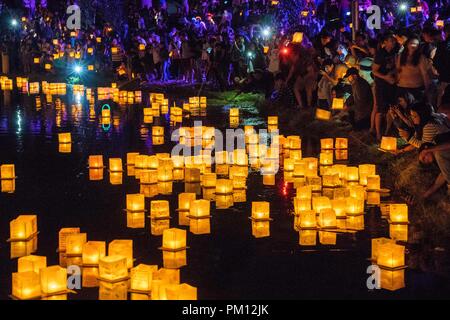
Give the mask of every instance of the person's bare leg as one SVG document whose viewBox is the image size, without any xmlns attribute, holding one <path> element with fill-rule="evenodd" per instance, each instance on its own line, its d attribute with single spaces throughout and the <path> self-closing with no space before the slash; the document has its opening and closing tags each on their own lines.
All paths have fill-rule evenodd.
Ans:
<svg viewBox="0 0 450 320">
<path fill-rule="evenodd" d="M 377 111 L 375 118 L 375 124 L 377 140 L 380 141 L 382 137 L 382 132 L 383 120 L 384 114 L 382 113 L 378 113 Z"/>
<path fill-rule="evenodd" d="M 376 133 L 376 127 L 375 122 L 377 110 L 377 105 L 376 101 L 375 88 L 373 84 L 372 89 L 373 101 L 373 105 L 371 115 L 371 120 L 369 132 L 372 134 Z"/>
<path fill-rule="evenodd" d="M 392 116 L 388 113 L 387 112 L 386 119 L 386 127 L 384 135 L 387 136 L 388 136 L 391 129 L 392 128 L 393 120 Z"/>
<path fill-rule="evenodd" d="M 297 105 L 301 108 L 303 108 L 303 103 L 301 91 L 302 91 L 302 81 L 299 76 L 294 83 L 294 87 L 293 89 L 295 97 L 297 101 Z"/>
</svg>

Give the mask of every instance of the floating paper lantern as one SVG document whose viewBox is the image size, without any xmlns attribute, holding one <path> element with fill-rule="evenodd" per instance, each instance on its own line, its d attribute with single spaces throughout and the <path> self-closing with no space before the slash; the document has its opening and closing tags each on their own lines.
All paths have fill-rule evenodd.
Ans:
<svg viewBox="0 0 450 320">
<path fill-rule="evenodd" d="M 123 171 L 122 160 L 121 158 L 110 158 L 109 161 L 109 168 L 110 172 L 121 172 Z"/>
<path fill-rule="evenodd" d="M 93 155 L 89 156 L 89 168 L 95 168 L 93 169 L 103 168 L 103 156 L 101 155 Z"/>
<path fill-rule="evenodd" d="M 26 272 L 20 272 L 12 274 L 12 294 L 15 298 L 23 300 L 32 299 L 37 298 L 41 296 L 41 292 L 40 277 L 38 273 L 31 271 Z"/>
<path fill-rule="evenodd" d="M 307 199 L 294 198 L 294 212 L 297 214 L 301 214 L 299 213 L 303 211 L 307 211 L 311 210 L 311 199 L 307 198 Z"/>
<path fill-rule="evenodd" d="M 216 185 L 217 177 L 215 173 L 205 173 L 202 177 L 202 186 L 206 188 L 216 188 Z"/>
<path fill-rule="evenodd" d="M 312 197 L 312 187 L 310 186 L 304 186 L 297 188 L 296 198 L 301 199 L 311 199 Z"/>
<path fill-rule="evenodd" d="M 359 181 L 359 168 L 357 167 L 347 167 L 347 171 L 346 180 L 349 182 L 355 182 Z"/>
<path fill-rule="evenodd" d="M 380 148 L 385 151 L 395 152 L 397 149 L 397 138 L 395 137 L 389 137 L 383 136 L 381 141 Z"/>
<path fill-rule="evenodd" d="M 15 173 L 15 165 L 13 164 L 5 164 L 0 166 L 0 176 L 2 180 L 13 179 L 15 179 L 16 178 Z"/>
<path fill-rule="evenodd" d="M 68 235 L 80 233 L 80 228 L 76 227 L 74 228 L 62 228 L 59 232 L 59 245 L 58 250 L 64 252 L 66 251 L 66 240 Z"/>
<path fill-rule="evenodd" d="M 15 219 L 10 222 L 10 240 L 17 241 L 23 240 L 21 241 L 27 240 L 37 234 L 37 215 L 20 215 Z"/>
<path fill-rule="evenodd" d="M 342 98 L 333 98 L 332 105 L 332 109 L 335 110 L 340 110 L 344 109 L 344 99 Z"/>
<path fill-rule="evenodd" d="M 331 152 L 321 152 L 320 155 L 320 164 L 324 166 L 331 165 L 333 164 L 333 153 Z"/>
<path fill-rule="evenodd" d="M 327 209 L 321 209 L 319 214 L 318 223 L 321 228 L 335 228 L 337 225 L 336 219 L 336 215 L 333 209 L 329 208 L 325 208 Z"/>
<path fill-rule="evenodd" d="M 200 175 L 201 173 L 199 169 L 197 168 L 185 168 L 185 182 L 190 183 L 196 183 L 200 182 Z"/>
<path fill-rule="evenodd" d="M 127 258 L 121 255 L 111 255 L 100 258 L 99 263 L 99 277 L 101 280 L 114 282 L 122 280 L 128 278 Z"/>
<path fill-rule="evenodd" d="M 300 230 L 299 233 L 299 245 L 304 246 L 314 246 L 316 245 L 317 237 L 317 231 L 315 230 Z"/>
<path fill-rule="evenodd" d="M 312 200 L 313 209 L 316 213 L 320 213 L 322 210 L 327 209 L 331 209 L 331 202 L 329 198 L 327 197 L 313 197 Z"/>
<path fill-rule="evenodd" d="M 305 211 L 301 211 L 299 214 L 299 225 L 300 229 L 307 229 L 316 228 L 317 223 L 316 216 L 316 212 L 312 210 L 307 210 Z"/>
<path fill-rule="evenodd" d="M 294 149 L 292 150 L 301 149 L 301 140 L 300 136 L 289 136 L 285 139 L 287 139 L 287 145 L 288 149 Z"/>
<path fill-rule="evenodd" d="M 371 175 L 367 176 L 367 190 L 380 190 L 380 176 L 378 175 Z"/>
<path fill-rule="evenodd" d="M 158 167 L 157 174 L 158 182 L 168 182 L 173 181 L 173 170 L 171 169 L 167 169 L 163 167 L 159 168 Z"/>
<path fill-rule="evenodd" d="M 391 223 L 408 223 L 408 206 L 405 204 L 389 204 L 389 219 Z"/>
<path fill-rule="evenodd" d="M 336 217 L 344 217 L 346 216 L 347 208 L 347 203 L 346 199 L 332 199 L 331 202 L 332 209 L 335 211 Z"/>
<path fill-rule="evenodd" d="M 60 133 L 59 135 L 58 133 L 59 143 L 60 144 L 70 144 L 72 142 L 71 137 L 71 133 Z"/>
<path fill-rule="evenodd" d="M 162 245 L 163 255 L 163 262 L 165 268 L 171 268 L 176 269 L 186 265 L 186 232 L 187 231 L 175 228 L 164 230 L 163 235 Z"/>
<path fill-rule="evenodd" d="M 362 164 L 358 166 L 359 168 L 359 183 L 364 186 L 367 185 L 367 176 L 371 175 L 375 175 L 376 167 L 375 165 L 371 164 Z"/>
<path fill-rule="evenodd" d="M 346 138 L 336 138 L 335 141 L 335 148 L 338 149 L 348 149 L 348 139 Z"/>
<path fill-rule="evenodd" d="M 99 260 L 104 257 L 106 256 L 106 243 L 103 241 L 89 241 L 85 243 L 84 243 L 82 251 L 82 261 L 83 265 L 92 265 L 94 266 L 99 264 Z"/>
<path fill-rule="evenodd" d="M 133 240 L 113 240 L 113 241 L 109 243 L 108 250 L 108 254 L 111 256 L 121 256 L 126 258 L 127 268 L 132 268 L 133 266 Z"/>
<path fill-rule="evenodd" d="M 387 238 L 373 238 L 371 242 L 372 247 L 371 254 L 371 260 L 373 261 L 377 261 L 380 251 L 381 245 L 389 243 L 391 244 L 395 244 L 395 241 L 391 239 Z"/>
<path fill-rule="evenodd" d="M 216 182 L 216 194 L 222 195 L 226 195 L 234 193 L 233 192 L 233 181 L 229 179 L 217 179 Z"/>
<path fill-rule="evenodd" d="M 384 267 L 389 269 L 393 269 L 403 267 L 405 264 L 405 247 L 403 246 L 391 243 L 387 243 L 379 245 L 378 250 L 377 263 L 380 267 Z"/>
<path fill-rule="evenodd" d="M 16 241 L 10 242 L 10 258 L 12 259 L 27 256 L 37 251 L 37 237 L 35 237 L 28 241 Z"/>
<path fill-rule="evenodd" d="M 406 224 L 392 224 L 392 222 L 389 226 L 389 234 L 390 238 L 396 241 L 400 241 L 407 242 L 408 240 L 408 225 Z"/>
<path fill-rule="evenodd" d="M 47 267 L 47 259 L 45 256 L 41 256 L 27 255 L 29 256 L 22 257 L 18 259 L 18 271 L 19 273 L 26 272 L 34 272 L 38 274 L 39 274 L 41 268 L 43 268 Z"/>
<path fill-rule="evenodd" d="M 331 116 L 331 112 L 330 111 L 318 108 L 316 110 L 316 115 L 315 113 L 316 119 L 321 120 L 327 121 L 330 120 Z"/>
<path fill-rule="evenodd" d="M 361 199 L 350 197 L 346 199 L 347 204 L 346 209 L 347 214 L 350 215 L 356 215 L 364 213 L 364 199 Z"/>
<path fill-rule="evenodd" d="M 326 138 L 324 139 L 320 139 L 321 149 L 325 150 L 329 149 L 333 149 L 334 145 L 334 141 L 333 138 Z"/>
<path fill-rule="evenodd" d="M 87 241 L 87 234 L 85 233 L 76 233 L 72 234 L 68 234 L 66 237 L 66 255 L 82 255 L 82 252 L 83 246 Z"/>
<path fill-rule="evenodd" d="M 194 234 L 210 234 L 210 202 L 201 198 L 200 200 L 195 200 L 191 202 L 190 207 L 189 221 L 190 223 L 190 231 Z"/>
<path fill-rule="evenodd" d="M 166 294 L 166 296 L 168 300 L 197 300 L 197 288 L 189 285 L 185 283 L 182 283 L 184 284 L 170 286 L 165 288 Z"/>
<path fill-rule="evenodd" d="M 166 218 L 170 217 L 169 202 L 166 200 L 153 200 L 150 205 L 151 209 L 150 208 L 151 218 L 154 219 L 162 218 Z"/>
<path fill-rule="evenodd" d="M 194 193 L 180 193 L 178 197 L 178 201 L 179 221 L 179 225 L 189 225 L 189 218 L 188 218 L 191 202 L 195 200 L 196 198 L 196 194 Z"/>
<path fill-rule="evenodd" d="M 266 220 L 270 219 L 270 203 L 268 202 L 252 202 L 252 216 L 251 214 L 252 219 L 257 220 Z"/>
<path fill-rule="evenodd" d="M 47 295 L 54 294 L 64 292 L 67 290 L 67 270 L 59 266 L 52 266 L 40 269 L 40 275 L 41 291 L 45 294 L 49 294 Z"/>
<path fill-rule="evenodd" d="M 303 33 L 301 32 L 295 32 L 292 37 L 292 43 L 301 43 L 303 40 Z"/>
<path fill-rule="evenodd" d="M 150 292 L 152 288 L 153 273 L 157 272 L 158 268 L 156 265 L 151 265 L 139 264 L 139 265 L 131 269 L 130 276 L 131 280 L 130 281 L 130 289 L 133 291 Z"/>
</svg>

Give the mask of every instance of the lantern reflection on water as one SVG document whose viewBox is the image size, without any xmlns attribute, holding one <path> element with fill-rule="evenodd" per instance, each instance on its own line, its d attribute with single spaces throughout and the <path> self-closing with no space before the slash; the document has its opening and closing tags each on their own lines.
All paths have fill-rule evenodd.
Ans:
<svg viewBox="0 0 450 320">
<path fill-rule="evenodd" d="M 393 291 L 398 290 L 405 287 L 405 274 L 404 276 L 405 270 L 390 270 L 380 269 L 380 280 L 381 285 L 380 285 L 382 289 Z"/>
<path fill-rule="evenodd" d="M 359 168 L 359 183 L 364 186 L 367 185 L 367 177 L 370 175 L 375 175 L 376 167 L 375 165 L 371 164 L 362 164 L 358 166 Z"/>
<path fill-rule="evenodd" d="M 131 269 L 130 276 L 131 277 L 130 286 L 131 291 L 144 292 L 150 292 L 152 287 L 153 275 L 154 272 L 157 272 L 159 266 L 153 265 L 138 264 L 139 265 Z"/>
<path fill-rule="evenodd" d="M 378 175 L 368 175 L 367 178 L 367 190 L 370 191 L 375 191 L 380 190 L 381 186 L 380 180 L 380 176 Z"/>
<path fill-rule="evenodd" d="M 35 237 L 28 241 L 16 241 L 10 242 L 10 258 L 12 259 L 27 256 L 37 251 L 38 237 Z"/>
<path fill-rule="evenodd" d="M 346 215 L 347 202 L 346 199 L 332 199 L 331 201 L 331 205 L 336 214 L 337 219 L 338 218 L 345 217 Z"/>
<path fill-rule="evenodd" d="M 316 211 L 316 213 L 320 213 L 321 210 L 326 209 L 331 209 L 331 203 L 329 198 L 328 197 L 324 197 L 320 196 L 318 197 L 313 197 L 312 200 L 312 206 L 314 211 Z"/>
<path fill-rule="evenodd" d="M 133 240 L 113 240 L 113 241 L 109 243 L 108 250 L 108 255 L 111 256 L 119 256 L 124 257 L 126 258 L 127 268 L 132 268 L 133 266 Z"/>
<path fill-rule="evenodd" d="M 86 288 L 90 288 L 97 287 L 99 286 L 98 276 L 99 277 L 98 267 L 84 267 L 83 265 L 82 274 L 82 287 Z"/>
<path fill-rule="evenodd" d="M 126 281 L 122 281 L 111 283 L 113 282 L 103 281 L 99 281 L 99 300 L 127 300 L 128 292 L 128 282 Z"/>
<path fill-rule="evenodd" d="M 1 180 L 11 180 L 16 178 L 15 173 L 15 168 L 14 164 L 5 164 L 0 166 L 0 176 Z"/>
<path fill-rule="evenodd" d="M 92 155 L 90 156 L 89 157 L 89 168 L 93 169 L 97 169 L 105 167 L 103 165 L 103 156 L 101 155 Z"/>
<path fill-rule="evenodd" d="M 15 298 L 23 300 L 32 299 L 37 298 L 41 296 L 41 292 L 40 277 L 38 273 L 31 271 L 23 272 L 12 273 L 12 294 Z"/>
<path fill-rule="evenodd" d="M 121 172 L 110 172 L 110 184 L 113 185 L 121 185 L 123 182 L 123 173 Z"/>
<path fill-rule="evenodd" d="M 190 207 L 189 220 L 190 231 L 194 234 L 210 234 L 210 202 L 207 200 L 201 199 L 199 200 L 195 200 L 190 203 Z"/>
<path fill-rule="evenodd" d="M 109 281 L 113 282 L 120 281 L 128 277 L 127 258 L 123 256 L 111 255 L 110 256 L 106 256 L 99 259 L 99 279 L 105 281 Z"/>
<path fill-rule="evenodd" d="M 175 228 L 164 230 L 163 234 L 162 247 L 160 248 L 163 252 L 163 258 L 164 268 L 175 269 L 179 268 L 183 266 L 187 265 L 186 248 L 186 232 L 187 231 Z"/>
<path fill-rule="evenodd" d="M 406 224 L 390 224 L 389 227 L 389 234 L 390 238 L 396 241 L 408 242 L 408 225 Z"/>
<path fill-rule="evenodd" d="M 317 231 L 315 230 L 300 230 L 299 233 L 299 245 L 304 246 L 315 246 L 317 241 Z"/>
<path fill-rule="evenodd" d="M 122 172 L 123 170 L 122 163 L 122 159 L 120 158 L 110 158 L 109 161 L 109 168 L 110 172 Z"/>
<path fill-rule="evenodd" d="M 106 243 L 103 241 L 89 241 L 85 243 L 84 244 L 82 250 L 82 261 L 83 265 L 90 266 L 97 266 L 99 263 L 100 258 L 106 256 Z"/>
<path fill-rule="evenodd" d="M 312 210 L 307 210 L 305 211 L 301 211 L 299 214 L 299 228 L 302 229 L 312 229 L 316 228 L 317 224 L 316 216 L 316 212 Z"/>
<path fill-rule="evenodd" d="M 364 213 L 364 199 L 361 199 L 352 197 L 348 197 L 346 200 L 347 202 L 346 211 L 348 215 L 358 215 Z"/>
<path fill-rule="evenodd" d="M 145 228 L 145 212 L 127 212 L 127 228 L 137 229 L 140 228 Z"/>
<path fill-rule="evenodd" d="M 325 245 L 336 245 L 337 234 L 335 232 L 319 231 L 319 240 L 320 244 Z"/>
<path fill-rule="evenodd" d="M 1 192 L 4 193 L 14 193 L 15 191 L 15 179 L 10 179 L 12 180 L 1 180 Z"/>
<path fill-rule="evenodd" d="M 67 270 L 59 266 L 52 266 L 40 269 L 40 275 L 41 291 L 45 294 L 54 294 L 64 292 L 67 290 Z"/>
</svg>

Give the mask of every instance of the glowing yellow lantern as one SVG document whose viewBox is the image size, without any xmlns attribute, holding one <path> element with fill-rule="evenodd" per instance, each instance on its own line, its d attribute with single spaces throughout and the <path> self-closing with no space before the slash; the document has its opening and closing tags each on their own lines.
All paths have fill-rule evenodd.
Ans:
<svg viewBox="0 0 450 320">
<path fill-rule="evenodd" d="M 106 256 L 99 259 L 99 279 L 105 281 L 109 281 L 114 282 L 123 280 L 128 278 L 127 258 L 121 255 L 109 255 L 111 256 Z"/>
<path fill-rule="evenodd" d="M 347 171 L 346 180 L 349 182 L 355 182 L 359 181 L 359 171 L 358 167 L 347 167 Z"/>
<path fill-rule="evenodd" d="M 54 294 L 64 292 L 67 290 L 67 270 L 59 266 L 52 266 L 40 269 L 40 275 L 41 291 L 45 294 Z"/>
<path fill-rule="evenodd" d="M 108 254 L 111 256 L 121 256 L 126 258 L 127 268 L 132 268 L 133 266 L 133 240 L 114 240 L 108 244 Z"/>
<path fill-rule="evenodd" d="M 152 288 L 153 274 L 158 271 L 158 267 L 155 265 L 151 265 L 139 264 L 139 265 L 131 269 L 130 276 L 131 280 L 130 281 L 130 288 L 132 291 L 145 292 L 150 292 Z"/>
<path fill-rule="evenodd" d="M 18 271 L 19 273 L 26 272 L 34 272 L 38 274 L 39 274 L 41 268 L 43 268 L 47 267 L 47 259 L 45 256 L 41 256 L 27 255 L 29 256 L 22 257 L 18 259 Z"/>
<path fill-rule="evenodd" d="M 210 202 L 207 200 L 201 199 L 199 200 L 193 200 L 190 204 L 190 211 L 189 215 L 190 231 L 194 234 L 210 234 Z"/>
<path fill-rule="evenodd" d="M 331 202 L 329 198 L 320 196 L 321 197 L 313 197 L 312 200 L 313 209 L 316 213 L 320 213 L 322 210 L 327 209 L 331 209 Z"/>
<path fill-rule="evenodd" d="M 334 210 L 337 218 L 344 217 L 346 216 L 347 208 L 347 203 L 346 199 L 332 199 L 331 202 L 332 209 Z"/>
<path fill-rule="evenodd" d="M 71 133 L 60 133 L 59 135 L 58 133 L 59 143 L 60 144 L 68 144 L 72 142 L 71 137 Z"/>
<path fill-rule="evenodd" d="M 335 148 L 338 149 L 348 149 L 348 138 L 336 138 L 335 141 Z"/>
<path fill-rule="evenodd" d="M 317 237 L 317 231 L 315 230 L 307 230 L 309 229 L 303 230 L 301 229 L 299 232 L 299 245 L 304 246 L 314 246 L 316 245 Z"/>
<path fill-rule="evenodd" d="M 352 197 L 348 197 L 346 200 L 347 206 L 346 205 L 346 210 L 347 214 L 352 215 L 356 215 L 364 213 L 364 199 L 356 198 Z"/>
<path fill-rule="evenodd" d="M 389 137 L 383 136 L 381 141 L 380 148 L 381 149 L 384 151 L 395 152 L 397 149 L 397 138 L 395 137 Z"/>
<path fill-rule="evenodd" d="M 320 155 L 320 164 L 324 166 L 331 165 L 333 164 L 333 153 L 331 152 L 321 152 Z"/>
<path fill-rule="evenodd" d="M 371 164 L 362 164 L 358 166 L 359 168 L 359 183 L 364 186 L 367 185 L 367 176 L 371 175 L 375 175 L 376 167 L 375 165 Z"/>
<path fill-rule="evenodd" d="M 395 241 L 391 239 L 385 238 L 375 238 L 371 240 L 372 247 L 371 256 L 371 260 L 376 262 L 378 258 L 381 246 L 381 245 L 389 243 L 391 244 L 395 244 Z"/>
<path fill-rule="evenodd" d="M 304 186 L 297 188 L 296 198 L 301 199 L 311 199 L 312 197 L 312 187 L 310 186 Z"/>
<path fill-rule="evenodd" d="M 61 143 L 63 144 L 59 144 L 59 150 L 58 148 L 59 153 L 71 153 L 72 147 L 71 143 Z"/>
<path fill-rule="evenodd" d="M 0 176 L 2 180 L 9 180 L 14 179 L 16 178 L 15 173 L 15 165 L 13 164 L 5 164 L 0 166 Z"/>
<path fill-rule="evenodd" d="M 163 237 L 161 250 L 163 251 L 163 256 L 164 268 L 171 268 L 176 269 L 186 265 L 186 231 L 180 229 L 174 228 L 163 230 Z"/>
<path fill-rule="evenodd" d="M 333 138 L 326 138 L 324 139 L 320 139 L 321 147 L 322 151 L 323 150 L 333 149 L 334 145 L 334 141 Z"/>
<path fill-rule="evenodd" d="M 331 112 L 330 111 L 318 108 L 316 110 L 316 115 L 315 113 L 316 119 L 321 120 L 327 121 L 330 120 L 331 116 Z"/>
<path fill-rule="evenodd" d="M 200 169 L 196 168 L 185 168 L 185 182 L 188 183 L 196 183 L 200 182 L 200 173 L 201 175 Z"/>
<path fill-rule="evenodd" d="M 98 181 L 103 179 L 104 168 L 96 169 L 91 169 L 90 167 L 89 172 L 89 180 L 92 181 Z"/>
<path fill-rule="evenodd" d="M 340 110 L 344 109 L 344 99 L 342 98 L 333 98 L 332 105 L 332 109 L 335 110 Z"/>
<path fill-rule="evenodd" d="M 39 64 L 40 62 L 40 58 L 37 57 L 33 59 L 34 64 Z"/>
<path fill-rule="evenodd" d="M 313 210 L 304 210 L 306 211 L 301 211 L 299 214 L 299 228 L 302 229 L 307 229 L 316 228 L 317 224 L 316 216 L 316 212 Z"/>
<path fill-rule="evenodd" d="M 389 204 L 389 217 L 390 223 L 408 223 L 408 208 L 407 204 Z"/>
<path fill-rule="evenodd" d="M 321 209 L 319 214 L 318 223 L 321 228 L 336 228 L 337 226 L 336 215 L 333 209 L 329 208 L 325 208 L 327 209 Z"/>
<path fill-rule="evenodd" d="M 252 202 L 252 216 L 251 214 L 252 219 L 257 220 L 266 220 L 270 218 L 270 203 L 268 202 Z"/>
<path fill-rule="evenodd" d="M 368 175 L 367 178 L 367 190 L 376 191 L 376 190 L 380 190 L 380 176 L 378 175 Z"/>
<path fill-rule="evenodd" d="M 232 180 L 228 179 L 217 179 L 216 182 L 216 194 L 223 195 L 233 194 L 233 184 Z"/>
<path fill-rule="evenodd" d="M 96 169 L 105 167 L 103 165 L 103 156 L 101 155 L 92 155 L 90 156 L 89 157 L 89 161 L 88 159 L 89 164 L 89 168 Z"/>
<path fill-rule="evenodd" d="M 301 43 L 303 40 L 303 33 L 301 32 L 295 32 L 292 37 L 292 43 Z"/>
<path fill-rule="evenodd" d="M 189 217 L 188 217 L 190 209 L 191 202 L 195 200 L 196 198 L 196 194 L 194 193 L 180 193 L 178 197 L 178 201 L 179 221 L 179 225 L 189 225 Z"/>
<path fill-rule="evenodd" d="M 70 234 L 66 236 L 66 254 L 67 256 L 72 255 L 81 256 L 82 254 L 83 245 L 87 242 L 87 234 L 85 233 L 73 233 L 75 234 Z"/>
<path fill-rule="evenodd" d="M 67 236 L 73 234 L 80 233 L 80 228 L 76 227 L 72 228 L 62 228 L 59 232 L 59 245 L 58 250 L 61 252 L 65 252 L 66 250 L 66 242 Z"/>
<path fill-rule="evenodd" d="M 36 235 L 38 231 L 37 228 L 37 215 L 20 215 L 15 219 L 10 222 L 10 240 L 13 241 L 23 240 L 27 240 Z"/>
<path fill-rule="evenodd" d="M 85 243 L 84 244 L 82 250 L 82 260 L 83 266 L 95 266 L 99 264 L 99 260 L 102 258 L 106 256 L 106 243 L 103 241 L 89 241 Z"/>
<path fill-rule="evenodd" d="M 124 280 L 118 280 L 117 282 L 113 282 L 102 279 L 102 281 L 99 281 L 99 290 L 98 299 L 101 300 L 115 300 L 113 301 L 122 300 L 127 300 L 128 292 L 128 281 L 124 281 L 129 277 L 125 277 Z"/>
<path fill-rule="evenodd" d="M 443 28 L 444 26 L 444 20 L 437 20 L 436 22 L 436 26 L 439 28 Z"/>
<path fill-rule="evenodd" d="M 380 267 L 384 267 L 390 269 L 394 269 L 404 267 L 405 263 L 405 247 L 403 246 L 391 243 L 387 243 L 379 245 L 378 250 L 377 263 Z"/>
<path fill-rule="evenodd" d="M 405 287 L 405 285 L 404 274 L 405 270 L 390 270 L 380 269 L 380 287 L 383 289 L 393 291 L 398 290 Z"/>
<path fill-rule="evenodd" d="M 122 159 L 120 158 L 110 158 L 109 161 L 109 168 L 110 172 L 123 172 Z"/>
<path fill-rule="evenodd" d="M 23 300 L 32 299 L 37 298 L 41 296 L 41 292 L 40 277 L 38 273 L 31 271 L 26 272 L 18 272 L 12 274 L 12 294 L 15 298 Z"/>
<path fill-rule="evenodd" d="M 185 283 L 177 285 L 171 285 L 165 288 L 167 300 L 197 300 L 197 288 L 189 285 Z"/>
</svg>

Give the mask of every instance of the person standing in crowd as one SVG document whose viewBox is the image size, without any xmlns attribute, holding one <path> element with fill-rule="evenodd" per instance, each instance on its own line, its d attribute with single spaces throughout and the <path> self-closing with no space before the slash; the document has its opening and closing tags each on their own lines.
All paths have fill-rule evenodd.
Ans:
<svg viewBox="0 0 450 320">
<path fill-rule="evenodd" d="M 438 43 L 435 56 L 433 60 L 436 70 L 438 74 L 439 84 L 438 90 L 437 105 L 439 107 L 442 101 L 442 97 L 447 87 L 450 83 L 450 23 L 447 23 L 444 28 L 445 40 Z"/>
</svg>

